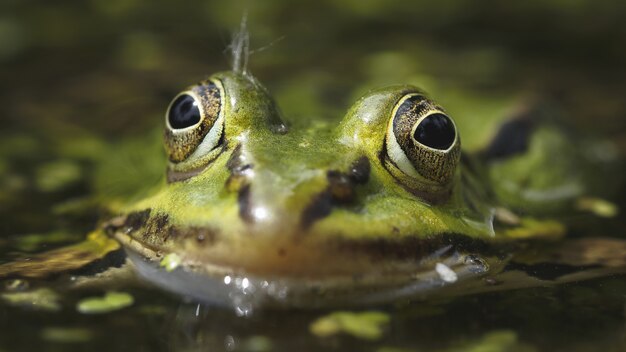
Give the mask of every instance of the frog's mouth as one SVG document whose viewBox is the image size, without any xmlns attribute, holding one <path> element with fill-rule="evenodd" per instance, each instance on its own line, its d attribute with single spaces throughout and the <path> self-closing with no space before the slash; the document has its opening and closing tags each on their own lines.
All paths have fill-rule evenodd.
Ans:
<svg viewBox="0 0 626 352">
<path fill-rule="evenodd" d="M 166 289 L 204 302 L 232 306 L 243 315 L 250 308 L 262 306 L 310 308 L 334 306 L 366 305 L 394 301 L 401 298 L 425 296 L 436 289 L 439 294 L 443 288 L 487 273 L 493 264 L 481 248 L 484 244 L 456 235 L 444 235 L 418 241 L 394 244 L 381 242 L 297 242 L 290 247 L 282 246 L 289 255 L 275 250 L 280 244 L 270 242 L 271 250 L 264 250 L 262 242 L 246 246 L 247 252 L 220 244 L 213 246 L 217 249 L 201 251 L 195 246 L 185 246 L 184 241 L 173 244 L 176 239 L 156 242 L 144 226 L 133 230 L 123 226 L 112 234 L 125 248 L 139 275 L 148 281 Z M 178 239 L 195 238 L 200 232 L 206 241 L 211 241 L 209 229 L 176 229 Z M 140 223 L 132 218 L 125 223 Z M 270 257 L 269 252 L 277 253 L 275 257 Z"/>
<path fill-rule="evenodd" d="M 463 282 L 470 278 L 486 274 L 489 267 L 478 263 L 468 264 L 466 256 L 456 253 L 431 266 L 425 266 L 420 270 L 410 274 L 386 275 L 379 273 L 361 276 L 337 276 L 315 279 L 292 277 L 265 277 L 247 274 L 241 271 L 234 271 L 224 267 L 204 264 L 199 266 L 181 264 L 175 270 L 167 271 L 155 261 L 148 260 L 138 253 L 127 248 L 127 253 L 137 272 L 143 279 L 164 289 L 205 303 L 232 307 L 239 315 L 249 315 L 253 309 L 266 308 L 296 308 L 307 309 L 346 306 L 363 306 L 393 302 L 405 298 L 425 298 L 434 290 L 440 295 L 444 289 L 454 284 Z"/>
</svg>

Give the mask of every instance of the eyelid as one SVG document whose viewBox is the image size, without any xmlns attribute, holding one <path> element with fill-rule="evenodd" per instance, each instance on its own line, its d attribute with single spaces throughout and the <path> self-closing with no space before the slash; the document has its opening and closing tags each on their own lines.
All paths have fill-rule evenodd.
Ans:
<svg viewBox="0 0 626 352">
<path fill-rule="evenodd" d="M 393 122 L 393 117 L 389 122 L 386 136 L 387 140 L 386 146 L 388 155 L 395 165 L 402 171 L 408 175 L 417 178 L 421 177 L 398 143 L 392 126 Z"/>
</svg>

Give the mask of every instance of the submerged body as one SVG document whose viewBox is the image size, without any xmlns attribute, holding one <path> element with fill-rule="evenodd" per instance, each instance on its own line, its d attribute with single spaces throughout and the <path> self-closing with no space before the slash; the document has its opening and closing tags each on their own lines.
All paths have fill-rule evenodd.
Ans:
<svg viewBox="0 0 626 352">
<path fill-rule="evenodd" d="M 118 205 L 110 211 L 114 213 L 87 242 L 17 264 L 0 265 L 0 276 L 36 276 L 80 267 L 123 246 L 139 275 L 163 287 L 201 300 L 233 305 L 268 305 L 310 307 L 352 304 L 384 303 L 444 291 L 454 294 L 576 280 L 624 270 L 623 241 L 597 238 L 563 242 L 568 225 L 555 219 L 574 214 L 581 199 L 602 195 L 604 186 L 588 170 L 609 167 L 607 161 L 592 159 L 571 144 L 571 138 L 554 126 L 525 112 L 508 121 L 482 151 L 472 154 L 461 153 L 462 136 L 446 111 L 413 86 L 395 86 L 375 90 L 360 98 L 339 122 L 309 118 L 284 121 L 266 89 L 251 76 L 221 72 L 179 94 L 166 112 L 165 147 L 168 158 L 166 181 L 147 198 Z M 567 270 L 547 281 L 545 277 L 529 275 L 523 268 L 552 262 Z"/>
</svg>

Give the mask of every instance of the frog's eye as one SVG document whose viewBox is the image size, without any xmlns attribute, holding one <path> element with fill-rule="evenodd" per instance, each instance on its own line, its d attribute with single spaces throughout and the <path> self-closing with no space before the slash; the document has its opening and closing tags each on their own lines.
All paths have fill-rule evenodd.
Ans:
<svg viewBox="0 0 626 352">
<path fill-rule="evenodd" d="M 186 164 L 199 166 L 208 162 L 211 156 L 223 141 L 222 137 L 224 126 L 222 107 L 222 87 L 218 81 L 207 81 L 177 95 L 168 107 L 166 115 L 165 148 L 170 162 L 176 164 Z"/>
<path fill-rule="evenodd" d="M 460 141 L 456 127 L 452 119 L 438 106 L 417 92 L 406 95 L 397 103 L 392 112 L 392 116 L 388 125 L 386 138 L 387 154 L 392 163 L 406 175 L 434 186 L 444 186 L 449 184 L 453 177 L 460 155 Z"/>
</svg>

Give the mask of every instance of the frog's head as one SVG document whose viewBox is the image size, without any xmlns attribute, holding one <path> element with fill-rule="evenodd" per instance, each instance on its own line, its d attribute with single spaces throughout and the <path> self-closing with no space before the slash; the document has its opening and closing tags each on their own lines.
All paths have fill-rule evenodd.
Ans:
<svg viewBox="0 0 626 352">
<path fill-rule="evenodd" d="M 131 247 L 149 257 L 174 253 L 186 266 L 213 275 L 250 275 L 267 278 L 306 278 L 309 282 L 374 277 L 413 274 L 430 259 L 436 261 L 455 254 L 451 239 L 462 237 L 469 248 L 476 238 L 493 235 L 488 214 L 462 180 L 464 176 L 460 169 L 460 137 L 452 118 L 438 105 L 413 86 L 394 86 L 373 91 L 359 99 L 339 124 L 310 117 L 283 123 L 277 106 L 264 87 L 253 78 L 229 72 L 216 74 L 174 97 L 166 113 L 165 147 L 168 158 L 167 184 L 153 196 L 138 203 L 126 222 L 135 226 L 120 238 Z"/>
</svg>

